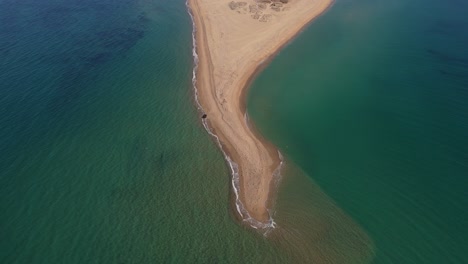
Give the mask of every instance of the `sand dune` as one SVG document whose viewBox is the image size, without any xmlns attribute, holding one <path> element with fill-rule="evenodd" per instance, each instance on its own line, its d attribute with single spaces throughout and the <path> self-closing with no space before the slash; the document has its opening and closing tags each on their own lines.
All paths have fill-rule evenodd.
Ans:
<svg viewBox="0 0 468 264">
<path fill-rule="evenodd" d="M 200 102 L 207 116 L 207 121 L 212 131 L 219 137 L 224 149 L 228 154 L 239 166 L 239 187 L 240 199 L 251 217 L 261 223 L 268 223 L 269 215 L 267 210 L 270 197 L 274 195 L 270 190 L 274 170 L 278 167 L 280 160 L 277 150 L 250 129 L 245 118 L 245 102 L 244 93 L 250 79 L 262 63 L 272 56 L 314 18 L 327 9 L 333 0 L 291 0 L 287 3 L 259 3 L 252 0 L 245 0 L 241 2 L 232 2 L 228 0 L 188 0 L 193 15 L 196 28 L 197 51 L 199 58 L 199 65 L 197 71 L 197 85 Z"/>
</svg>

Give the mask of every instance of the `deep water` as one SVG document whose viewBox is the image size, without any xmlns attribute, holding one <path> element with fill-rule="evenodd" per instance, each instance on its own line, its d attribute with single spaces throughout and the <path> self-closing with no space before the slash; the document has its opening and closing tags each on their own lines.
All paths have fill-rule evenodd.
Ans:
<svg viewBox="0 0 468 264">
<path fill-rule="evenodd" d="M 287 203 L 288 199 L 301 202 L 294 197 L 303 190 L 305 180 L 319 187 L 347 214 L 362 227 L 373 242 L 376 263 L 468 263 L 467 237 L 468 205 L 468 31 L 467 1 L 376 0 L 337 0 L 334 6 L 315 22 L 277 56 L 255 81 L 249 95 L 248 110 L 252 119 L 263 134 L 277 145 L 289 160 L 290 172 L 284 178 L 278 204 Z M 295 216 L 285 215 L 289 220 Z"/>
<path fill-rule="evenodd" d="M 184 1 L 72 0 L 30 0 L 18 1 L 0 0 L 0 263 L 208 263 L 287 262 L 290 257 L 275 245 L 236 221 L 230 207 L 229 172 L 221 153 L 203 128 L 193 100 L 192 79 L 192 26 Z"/>
<path fill-rule="evenodd" d="M 192 86 L 192 25 L 183 0 L 79 0 L 0 0 L 0 246 L 0 263 L 353 263 L 366 263 L 373 259 L 377 263 L 467 263 L 466 235 L 467 206 L 467 139 L 468 35 L 465 2 L 403 1 L 340 0 L 278 55 L 251 88 L 248 111 L 260 131 L 280 148 L 287 159 L 273 215 L 279 227 L 264 236 L 239 222 L 233 209 L 229 170 L 213 139 L 204 130 L 194 102 Z"/>
</svg>

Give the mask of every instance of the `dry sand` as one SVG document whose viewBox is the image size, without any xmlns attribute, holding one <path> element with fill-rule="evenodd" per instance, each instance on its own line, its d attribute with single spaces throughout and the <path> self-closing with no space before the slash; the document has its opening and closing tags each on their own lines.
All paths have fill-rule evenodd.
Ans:
<svg viewBox="0 0 468 264">
<path fill-rule="evenodd" d="M 267 223 L 270 219 L 267 209 L 269 203 L 270 191 L 274 170 L 278 167 L 280 160 L 277 150 L 270 144 L 250 129 L 245 117 L 244 91 L 248 85 L 249 81 L 261 64 L 273 55 L 313 19 L 326 10 L 333 0 L 292 0 L 273 9 L 269 3 L 265 4 L 265 8 L 254 0 L 243 0 L 244 4 L 227 0 L 188 0 L 193 15 L 196 28 L 197 51 L 199 58 L 199 63 L 197 71 L 197 84 L 199 101 L 207 116 L 207 122 L 214 134 L 218 136 L 226 152 L 239 166 L 239 192 L 241 202 L 252 218 L 262 223 Z"/>
</svg>

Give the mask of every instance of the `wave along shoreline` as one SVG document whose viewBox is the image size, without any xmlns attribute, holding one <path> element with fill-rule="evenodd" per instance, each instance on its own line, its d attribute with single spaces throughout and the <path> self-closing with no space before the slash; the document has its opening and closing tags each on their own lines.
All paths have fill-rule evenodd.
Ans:
<svg viewBox="0 0 468 264">
<path fill-rule="evenodd" d="M 248 223 L 253 229 L 266 229 L 265 235 L 267 235 L 269 230 L 277 227 L 277 223 L 273 220 L 274 206 L 271 208 L 267 208 L 269 219 L 268 223 L 264 223 L 257 220 L 250 216 L 249 212 L 245 208 L 240 198 L 239 190 L 240 186 L 239 165 L 231 159 L 231 158 L 223 148 L 222 144 L 219 138 L 210 128 L 206 120 L 207 119 L 202 119 L 202 123 L 205 129 L 215 140 L 219 148 L 223 154 L 225 160 L 229 166 L 231 173 L 231 183 L 235 196 L 235 203 L 237 211 L 243 222 Z M 197 108 L 200 112 L 205 113 L 198 99 L 197 78 L 196 72 L 197 72 L 199 61 L 197 50 L 196 34 L 197 30 L 193 15 L 188 1 L 185 2 L 187 10 L 192 22 L 192 52 L 194 65 L 192 71 L 192 86 L 194 90 L 194 96 Z M 281 170 L 284 163 L 283 156 L 278 149 L 278 155 L 281 162 L 274 171 L 273 178 L 274 185 L 277 186 L 281 178 Z M 248 124 L 248 119 L 245 120 Z"/>
</svg>

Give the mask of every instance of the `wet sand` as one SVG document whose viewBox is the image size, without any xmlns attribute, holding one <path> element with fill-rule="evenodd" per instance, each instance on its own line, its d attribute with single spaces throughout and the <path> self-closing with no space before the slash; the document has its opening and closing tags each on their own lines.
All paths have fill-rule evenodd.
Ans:
<svg viewBox="0 0 468 264">
<path fill-rule="evenodd" d="M 333 0 L 291 0 L 287 3 L 258 3 L 252 0 L 239 2 L 233 2 L 226 0 L 188 0 L 189 6 L 193 15 L 196 31 L 197 51 L 199 62 L 196 74 L 197 78 L 198 100 L 207 116 L 205 120 L 211 131 L 218 137 L 224 151 L 238 166 L 239 182 L 237 191 L 246 213 L 241 213 L 243 218 L 252 218 L 250 223 L 257 226 L 268 225 L 270 217 L 267 209 L 272 195 L 272 180 L 281 160 L 275 147 L 250 128 L 245 113 L 245 91 L 251 79 L 262 65 L 270 59 L 276 52 L 296 35 L 311 21 L 327 9 Z"/>
</svg>

